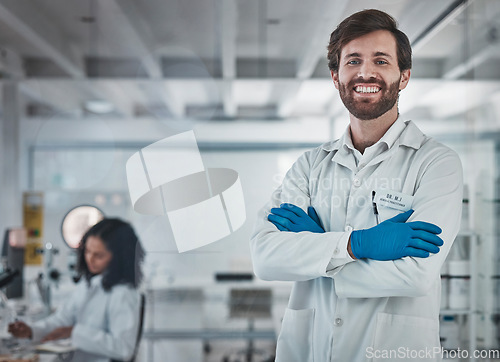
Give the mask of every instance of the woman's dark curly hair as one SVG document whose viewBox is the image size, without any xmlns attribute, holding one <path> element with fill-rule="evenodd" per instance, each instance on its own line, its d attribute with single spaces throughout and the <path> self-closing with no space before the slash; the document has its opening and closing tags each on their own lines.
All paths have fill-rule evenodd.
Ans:
<svg viewBox="0 0 500 362">
<path fill-rule="evenodd" d="M 143 277 L 142 270 L 142 264 L 144 257 L 144 250 L 133 229 L 130 224 L 117 218 L 105 218 L 88 230 L 82 238 L 78 251 L 78 264 L 77 268 L 79 275 L 85 277 L 88 283 L 93 275 L 89 270 L 85 258 L 85 247 L 88 237 L 91 236 L 99 238 L 105 246 L 112 253 L 112 258 L 107 268 L 102 275 L 102 286 L 107 291 L 117 284 L 128 284 L 136 289 L 141 282 Z"/>
</svg>

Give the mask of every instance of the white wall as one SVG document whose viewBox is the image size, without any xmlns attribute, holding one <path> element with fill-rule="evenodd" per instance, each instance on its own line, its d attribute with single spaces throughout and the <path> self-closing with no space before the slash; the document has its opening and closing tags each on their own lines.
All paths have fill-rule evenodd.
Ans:
<svg viewBox="0 0 500 362">
<path fill-rule="evenodd" d="M 132 210 L 126 184 L 125 164 L 132 150 L 102 149 L 89 159 L 87 150 L 63 150 L 43 151 L 35 153 L 35 189 L 45 189 L 45 242 L 50 241 L 63 252 L 58 258 L 59 264 L 65 265 L 65 255 L 68 251 L 62 240 L 60 226 L 62 219 L 67 211 L 78 204 L 92 204 L 102 209 L 107 216 L 118 216 L 132 221 L 146 248 L 149 252 L 148 263 L 164 271 L 172 271 L 181 276 L 205 276 L 216 271 L 252 270 L 248 242 L 257 212 L 269 198 L 274 188 L 278 185 L 287 169 L 304 150 L 266 151 L 201 152 L 205 167 L 219 167 L 232 168 L 239 173 L 245 198 L 247 219 L 243 227 L 224 239 L 202 248 L 185 254 L 178 254 L 167 217 L 140 215 Z M 108 171 L 96 173 L 98 169 Z"/>
<path fill-rule="evenodd" d="M 23 147 L 23 189 L 30 187 L 28 168 L 33 167 L 32 189 L 45 191 L 45 242 L 49 241 L 62 250 L 56 261 L 65 269 L 68 250 L 62 241 L 60 226 L 62 219 L 67 211 L 78 204 L 86 203 L 98 206 L 109 216 L 119 216 L 132 221 L 148 251 L 148 269 L 155 268 L 164 273 L 174 271 L 179 276 L 205 276 L 216 271 L 240 270 L 251 271 L 248 241 L 258 209 L 266 202 L 288 168 L 304 150 L 292 150 L 201 152 L 205 167 L 222 167 L 235 169 L 239 173 L 246 203 L 247 220 L 243 227 L 224 239 L 198 250 L 183 254 L 177 252 L 168 221 L 165 217 L 139 215 L 132 210 L 127 188 L 125 165 L 129 157 L 141 147 L 180 132 L 193 128 L 198 142 L 222 142 L 235 144 L 257 141 L 271 143 L 291 142 L 319 144 L 329 139 L 331 131 L 329 122 L 324 119 L 312 119 L 307 121 L 207 122 L 192 122 L 188 120 L 163 122 L 157 119 L 138 119 L 134 120 L 118 119 L 90 119 L 72 120 L 54 118 L 50 119 L 24 119 L 21 124 L 21 143 Z M 35 147 L 33 163 L 30 167 L 28 150 Z M 120 204 L 112 203 L 121 197 Z M 100 203 L 95 200 L 106 200 Z"/>
<path fill-rule="evenodd" d="M 19 125 L 20 112 L 18 86 L 14 83 L 6 83 L 2 85 L 1 97 L 2 101 L 2 113 L 0 119 L 0 185 L 1 189 L 0 196 L 0 228 L 2 239 L 5 228 L 9 227 L 22 226 L 22 201 L 21 192 L 19 184 L 19 166 L 20 156 L 19 141 L 20 123 Z"/>
</svg>

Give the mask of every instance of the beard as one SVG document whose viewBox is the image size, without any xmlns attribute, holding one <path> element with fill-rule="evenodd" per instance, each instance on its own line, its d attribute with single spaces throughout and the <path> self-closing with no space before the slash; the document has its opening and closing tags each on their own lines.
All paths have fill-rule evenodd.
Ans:
<svg viewBox="0 0 500 362">
<path fill-rule="evenodd" d="M 398 100 L 399 94 L 399 80 L 396 81 L 388 86 L 383 81 L 371 80 L 368 82 L 357 79 L 351 81 L 347 84 L 343 83 L 339 83 L 339 92 L 341 99 L 345 106 L 352 115 L 361 120 L 369 120 L 378 118 L 394 107 Z M 356 100 L 353 94 L 355 84 L 360 84 L 365 83 L 376 84 L 381 87 L 382 96 L 380 100 L 376 102 L 372 102 L 370 99 L 360 100 Z"/>
</svg>

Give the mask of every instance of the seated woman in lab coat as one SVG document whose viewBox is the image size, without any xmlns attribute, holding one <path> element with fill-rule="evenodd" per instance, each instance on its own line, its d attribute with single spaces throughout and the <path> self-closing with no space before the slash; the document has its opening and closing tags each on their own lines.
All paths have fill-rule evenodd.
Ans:
<svg viewBox="0 0 500 362">
<path fill-rule="evenodd" d="M 140 295 L 137 288 L 142 278 L 141 263 L 144 257 L 144 251 L 131 225 L 119 219 L 109 219 L 101 221 L 89 229 L 83 237 L 79 249 L 78 271 L 82 277 L 71 297 L 52 315 L 29 326 L 25 323 L 18 321 L 9 325 L 9 332 L 17 338 L 30 338 L 36 341 L 47 341 L 67 338 L 71 338 L 71 342 L 77 349 L 71 361 L 100 362 L 107 362 L 111 359 L 129 361 L 133 355 L 138 331 L 140 310 Z"/>
</svg>

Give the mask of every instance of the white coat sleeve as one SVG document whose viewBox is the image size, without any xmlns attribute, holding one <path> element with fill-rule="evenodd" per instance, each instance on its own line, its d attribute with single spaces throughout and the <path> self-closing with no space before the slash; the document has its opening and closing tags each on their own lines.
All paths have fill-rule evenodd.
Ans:
<svg viewBox="0 0 500 362">
<path fill-rule="evenodd" d="M 347 265 L 336 274 L 332 275 L 338 297 L 347 298 L 364 298 L 402 296 L 414 297 L 426 295 L 429 289 L 438 277 L 443 263 L 460 228 L 463 189 L 462 168 L 459 158 L 453 151 L 449 150 L 429 163 L 416 187 L 413 205 L 414 212 L 408 221 L 425 221 L 438 225 L 442 230 L 440 236 L 444 242 L 438 253 L 426 258 L 407 257 L 392 261 L 379 261 L 367 259 L 362 259 Z"/>
<path fill-rule="evenodd" d="M 107 330 L 77 323 L 73 329 L 71 339 L 72 345 L 81 350 L 90 353 L 102 355 L 112 359 L 128 360 L 132 357 L 134 350 L 138 331 L 139 321 L 140 296 L 137 290 L 122 285 L 114 286 L 111 292 L 112 294 L 109 303 L 109 311 L 107 315 L 108 322 L 108 326 Z"/>
<path fill-rule="evenodd" d="M 32 337 L 33 341 L 38 342 L 46 335 L 55 329 L 60 327 L 73 326 L 76 321 L 76 311 L 78 307 L 77 301 L 82 298 L 80 297 L 84 291 L 83 284 L 79 283 L 70 297 L 61 307 L 57 308 L 56 312 L 48 317 L 36 322 L 31 326 L 32 332 Z"/>
<path fill-rule="evenodd" d="M 276 189 L 272 195 L 271 201 L 259 211 L 257 222 L 250 242 L 250 246 L 255 274 L 260 278 L 264 280 L 295 281 L 302 281 L 328 275 L 326 271 L 352 261 L 347 252 L 347 241 L 351 232 L 329 232 L 323 233 L 301 232 L 281 232 L 266 218 L 270 213 L 270 208 L 279 207 L 281 203 L 291 203 L 300 207 L 305 211 L 310 204 L 309 179 L 311 152 L 302 155 L 287 173 L 281 186 Z"/>
</svg>

